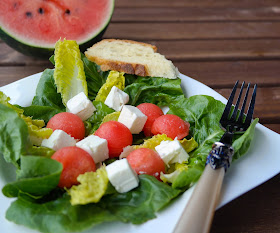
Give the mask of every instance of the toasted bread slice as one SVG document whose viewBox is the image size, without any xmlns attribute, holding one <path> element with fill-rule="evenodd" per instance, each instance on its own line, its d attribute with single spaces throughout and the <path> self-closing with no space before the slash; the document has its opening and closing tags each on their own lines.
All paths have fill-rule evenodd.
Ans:
<svg viewBox="0 0 280 233">
<path fill-rule="evenodd" d="M 170 60 L 168 60 L 162 55 L 158 53 L 156 46 L 145 43 L 128 40 L 109 39 L 105 39 L 91 46 L 85 53 L 86 57 L 91 61 L 92 61 L 99 65 L 102 71 L 113 70 L 130 74 L 133 74 L 141 76 L 162 77 L 171 79 L 175 79 L 180 75 L 177 69 Z"/>
</svg>

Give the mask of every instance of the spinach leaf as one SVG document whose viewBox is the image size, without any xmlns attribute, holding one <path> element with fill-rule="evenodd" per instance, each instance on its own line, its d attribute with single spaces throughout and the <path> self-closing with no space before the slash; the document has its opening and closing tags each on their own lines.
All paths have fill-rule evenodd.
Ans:
<svg viewBox="0 0 280 233">
<path fill-rule="evenodd" d="M 62 170 L 62 164 L 52 159 L 43 157 L 35 156 L 21 156 L 21 166 L 17 173 L 17 181 L 8 184 L 4 187 L 2 191 L 5 196 L 10 197 L 17 197 L 20 193 L 24 193 L 33 197 L 39 197 L 47 194 L 56 187 L 59 181 Z"/>
<path fill-rule="evenodd" d="M 184 95 L 180 85 L 182 80 L 178 79 L 171 79 L 152 77 L 142 77 L 138 76 L 134 81 L 129 75 L 126 84 L 130 84 L 125 87 L 124 91 L 128 94 L 130 99 L 128 104 L 136 106 L 144 102 L 153 103 L 157 105 L 162 106 L 168 105 L 173 102 L 173 101 L 184 97 Z"/>
<path fill-rule="evenodd" d="M 244 134 L 236 139 L 233 143 L 233 147 L 235 152 L 233 158 L 233 160 L 235 160 L 239 158 L 247 152 L 250 146 L 251 141 L 253 140 L 255 129 L 255 127 L 259 120 L 257 117 L 251 124 L 250 126 Z"/>
<path fill-rule="evenodd" d="M 38 84 L 35 97 L 33 98 L 32 105 L 45 106 L 53 107 L 54 108 L 63 111 L 65 111 L 65 107 L 62 102 L 61 94 L 57 92 L 57 89 L 55 84 L 53 74 L 54 76 L 54 70 L 50 69 L 46 69 L 43 73 Z"/>
<path fill-rule="evenodd" d="M 18 116 L 18 113 L 14 110 L 0 103 L 0 133 L 1 131 L 0 138 L 0 150 L 3 154 L 4 158 L 6 162 L 13 163 L 18 168 L 18 162 L 21 155 L 26 153 L 27 150 L 31 145 L 29 138 L 28 128 L 25 122 L 22 118 Z"/>
<path fill-rule="evenodd" d="M 100 101 L 93 101 L 93 105 L 96 107 L 96 111 L 95 112 L 90 118 L 85 121 L 86 129 L 86 133 L 87 135 L 92 134 L 97 130 L 102 122 L 103 118 L 107 115 L 113 112 L 114 112 L 114 110 L 110 108 L 102 102 Z"/>
<path fill-rule="evenodd" d="M 45 121 L 46 123 L 56 114 L 65 111 L 65 106 L 63 105 L 61 96 L 57 91 L 56 85 L 55 85 L 53 76 L 54 72 L 54 71 L 50 69 L 46 69 L 43 73 L 38 84 L 35 97 L 33 98 L 32 105 L 27 107 L 22 107 L 26 116 L 30 116 L 34 119 L 41 119 Z"/>
<path fill-rule="evenodd" d="M 106 72 L 101 71 L 100 67 L 95 63 L 88 60 L 86 56 L 83 54 L 81 54 L 81 58 L 83 62 L 84 66 L 84 70 L 85 72 L 88 90 L 88 98 L 93 101 L 95 98 L 98 92 L 101 87 L 106 81 L 109 71 L 104 71 Z"/>
<path fill-rule="evenodd" d="M 47 122 L 55 115 L 63 111 L 56 108 L 48 106 L 44 106 L 32 105 L 27 107 L 22 107 L 22 108 L 24 111 L 24 115 L 32 117 L 32 119 L 37 119 L 44 120 L 45 123 L 49 123 Z"/>
</svg>

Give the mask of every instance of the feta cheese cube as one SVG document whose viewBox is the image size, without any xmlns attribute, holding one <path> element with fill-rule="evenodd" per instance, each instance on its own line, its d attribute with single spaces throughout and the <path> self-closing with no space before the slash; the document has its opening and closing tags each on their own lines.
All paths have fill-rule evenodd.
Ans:
<svg viewBox="0 0 280 233">
<path fill-rule="evenodd" d="M 92 103 L 87 97 L 84 92 L 80 92 L 80 93 L 70 99 L 66 104 L 69 112 L 75 114 L 79 116 L 83 121 L 88 119 L 93 113 L 96 109 Z"/>
<path fill-rule="evenodd" d="M 147 116 L 142 113 L 138 108 L 130 105 L 124 105 L 120 114 L 118 121 L 123 124 L 129 128 L 132 134 L 137 134 L 141 132 L 147 120 Z"/>
<path fill-rule="evenodd" d="M 47 147 L 52 149 L 56 151 L 64 147 L 73 146 L 77 145 L 76 144 L 76 140 L 72 137 L 63 131 L 61 130 L 55 130 L 48 139 L 44 139 L 42 142 L 41 146 Z"/>
<path fill-rule="evenodd" d="M 189 156 L 187 152 L 184 149 L 179 141 L 175 139 L 176 140 L 170 141 L 163 141 L 159 144 L 161 145 L 156 146 L 155 149 L 158 153 L 165 163 L 167 165 L 178 162 L 179 163 L 181 163 L 188 160 Z"/>
<path fill-rule="evenodd" d="M 113 86 L 104 103 L 109 107 L 115 110 L 116 111 L 121 111 L 122 107 L 127 103 L 128 103 L 129 99 L 129 95 L 121 90 L 115 86 Z"/>
<path fill-rule="evenodd" d="M 104 161 L 104 160 L 109 158 L 109 152 L 107 140 L 94 135 L 91 135 L 76 143 L 76 146 L 81 148 L 88 152 L 92 157 L 94 159 L 95 163 L 98 163 Z"/>
<path fill-rule="evenodd" d="M 118 160 L 106 166 L 106 169 L 109 180 L 118 192 L 123 193 L 127 192 L 138 186 L 139 182 L 138 176 L 135 172 L 130 166 L 126 158 Z"/>
</svg>

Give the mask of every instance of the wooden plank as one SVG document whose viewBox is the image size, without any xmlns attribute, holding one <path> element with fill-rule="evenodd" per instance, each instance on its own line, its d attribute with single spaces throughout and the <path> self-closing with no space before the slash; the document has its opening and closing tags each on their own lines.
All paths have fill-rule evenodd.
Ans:
<svg viewBox="0 0 280 233">
<path fill-rule="evenodd" d="M 208 21 L 263 21 L 267 20 L 271 21 L 280 20 L 280 8 L 270 7 L 252 7 L 248 8 L 240 7 L 241 8 L 233 7 L 220 7 L 216 8 L 210 7 L 205 8 L 197 7 L 159 7 L 155 8 L 151 7 L 143 7 L 139 8 L 131 7 L 123 7 L 114 9 L 114 13 L 112 18 L 112 22 L 186 22 L 191 21 L 195 22 Z"/>
<path fill-rule="evenodd" d="M 163 54 L 169 59 L 173 61 L 192 61 L 233 60 L 243 60 L 248 59 L 252 60 L 271 59 L 280 59 L 280 39 L 256 39 L 254 40 L 191 40 L 187 41 L 183 40 L 170 43 L 170 41 L 144 41 L 153 44 L 157 46 L 159 52 Z M 0 43 L 0 66 L 7 65 L 38 65 L 49 64 L 49 59 L 39 59 L 26 56 L 9 47 L 4 43 Z"/>
<path fill-rule="evenodd" d="M 280 124 L 280 87 L 268 87 L 270 88 L 262 87 L 258 87 L 257 93 L 257 97 L 255 107 L 254 115 L 255 119 L 256 117 L 260 118 L 260 123 L 265 124 L 272 124 L 270 123 Z M 216 91 L 225 97 L 228 98 L 231 92 L 231 89 L 215 89 Z"/>
<path fill-rule="evenodd" d="M 280 134 L 280 124 L 264 124 L 264 126 L 270 129 L 279 134 Z"/>
<path fill-rule="evenodd" d="M 263 87 L 258 87 L 258 97 L 256 102 L 255 113 L 254 117 L 259 117 L 261 123 L 274 123 L 280 124 L 280 118 L 279 116 L 280 112 L 280 87 L 269 87 L 271 88 Z M 42 71 L 47 67 L 43 66 L 18 66 L 16 67 L 0 67 L 0 86 L 10 83 L 29 75 Z M 229 88 L 222 88 L 224 89 L 215 88 L 215 90 L 227 98 L 232 90 Z M 10 71 L 13 70 L 13 72 Z M 231 85 L 232 87 L 232 82 Z"/>
<path fill-rule="evenodd" d="M 0 65 L 3 66 L 9 66 L 14 65 L 12 66 L 21 65 L 29 65 L 34 66 L 39 65 L 44 66 L 42 65 L 48 66 L 50 63 L 51 62 L 47 59 L 42 59 L 30 57 L 22 54 L 13 49 L 4 43 L 0 43 L 0 52 L 1 50 L 0 57 Z"/>
<path fill-rule="evenodd" d="M 259 86 L 280 86 L 280 69 L 279 60 L 268 60 L 264 61 L 229 61 L 197 62 L 173 62 L 178 68 L 180 72 L 193 78 L 213 88 L 232 87 L 233 83 L 237 80 L 245 81 L 247 82 L 258 83 Z"/>
<path fill-rule="evenodd" d="M 263 7 L 267 6 L 274 7 L 280 6 L 280 2 L 277 0 L 260 0 L 256 1 L 252 0 L 226 0 L 228 1 L 220 0 L 209 0 L 197 1 L 175 0 L 145 0 L 139 1 L 123 0 L 120 0 L 116 1 L 116 7 L 176 7 L 184 7 L 182 6 L 189 7 L 243 7 Z"/>
<path fill-rule="evenodd" d="M 184 22 L 182 23 L 149 23 L 149 26 L 145 23 L 111 23 L 105 33 L 104 37 L 109 38 L 131 39 L 138 40 L 164 40 L 203 39 L 242 39 L 265 38 L 280 38 L 280 22 L 213 22 L 207 23 L 203 22 L 199 23 L 188 23 Z"/>
<path fill-rule="evenodd" d="M 50 66 L 43 65 L 39 66 L 9 66 L 11 67 L 0 66 L 0 86 L 4 86 L 5 85 L 13 82 L 28 76 L 42 71 L 47 68 L 51 68 L 54 66 L 50 65 Z"/>
<path fill-rule="evenodd" d="M 178 68 L 180 72 L 193 78 L 213 88 L 224 88 L 226 87 L 231 88 L 234 82 L 238 80 L 255 83 L 263 87 L 276 86 L 280 86 L 280 68 L 278 60 L 268 60 L 264 61 L 225 61 L 215 62 L 217 61 L 209 62 L 173 62 Z M 46 64 L 23 66 L 0 66 L 0 86 L 4 85 L 37 72 L 42 71 L 46 68 L 51 68 L 53 67 L 51 63 L 47 62 Z"/>
<path fill-rule="evenodd" d="M 256 233 L 279 233 L 280 231 L 279 219 L 280 211 L 280 198 L 279 194 L 280 180 L 280 173 L 270 180 L 248 192 L 216 211 L 212 226 L 211 233 L 239 232 Z"/>
<path fill-rule="evenodd" d="M 251 59 L 249 60 L 258 59 L 276 59 L 280 58 L 280 39 L 255 39 L 253 40 L 187 40 L 189 41 L 182 40 L 174 42 L 166 41 L 146 41 L 157 46 L 159 52 L 163 54 L 169 59 L 173 61 L 178 61 L 183 60 L 194 61 L 221 60 L 238 60 Z"/>
</svg>

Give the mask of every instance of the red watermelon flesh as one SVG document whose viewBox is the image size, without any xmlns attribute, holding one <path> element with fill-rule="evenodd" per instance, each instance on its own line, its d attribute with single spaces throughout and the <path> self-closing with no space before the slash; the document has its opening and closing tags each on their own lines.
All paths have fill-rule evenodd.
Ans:
<svg viewBox="0 0 280 233">
<path fill-rule="evenodd" d="M 110 0 L 0 0 L 0 24 L 2 29 L 19 40 L 31 45 L 38 45 L 41 47 L 53 47 L 56 41 L 61 38 L 71 40 L 76 40 L 80 45 L 99 33 L 103 29 L 106 27 L 111 17 L 114 1 Z"/>
</svg>

